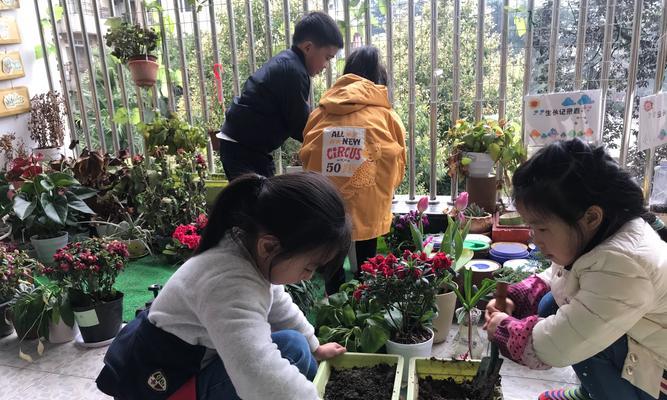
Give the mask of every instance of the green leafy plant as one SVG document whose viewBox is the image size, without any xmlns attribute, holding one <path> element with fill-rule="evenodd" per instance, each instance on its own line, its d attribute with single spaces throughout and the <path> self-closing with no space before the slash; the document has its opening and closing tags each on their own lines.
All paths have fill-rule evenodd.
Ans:
<svg viewBox="0 0 667 400">
<path fill-rule="evenodd" d="M 356 352 L 375 353 L 383 347 L 390 336 L 390 327 L 386 320 L 384 308 L 377 302 L 372 300 L 362 302 L 361 295 L 365 287 L 354 280 L 342 285 L 339 292 L 330 296 L 315 306 L 316 322 L 316 328 L 320 342 L 336 342 L 344 346 L 350 351 Z"/>
<path fill-rule="evenodd" d="M 57 237 L 60 232 L 70 227 L 77 227 L 82 214 L 94 214 L 94 211 L 83 201 L 97 194 L 95 190 L 82 186 L 74 177 L 67 173 L 55 171 L 56 172 L 41 173 L 35 176 L 30 180 L 24 182 L 19 192 L 13 199 L 13 210 L 18 218 L 24 223 L 25 227 L 41 238 L 48 238 Z"/>
<path fill-rule="evenodd" d="M 312 280 L 305 280 L 298 283 L 285 285 L 285 291 L 291 296 L 293 301 L 306 316 L 308 316 L 315 305 L 317 301 L 318 295 L 320 289 L 318 284 Z"/>
<path fill-rule="evenodd" d="M 471 203 L 463 212 L 463 215 L 467 217 L 486 217 L 491 215 L 487 212 L 481 207 L 475 203 Z"/>
<path fill-rule="evenodd" d="M 144 28 L 137 24 L 135 25 L 117 18 L 109 18 L 106 23 L 110 28 L 108 32 L 105 36 L 106 45 L 113 48 L 111 54 L 117 58 L 123 63 L 127 63 L 132 57 L 145 56 L 152 55 L 152 53 L 157 47 L 159 36 L 152 28 Z"/>
<path fill-rule="evenodd" d="M 138 123 L 138 129 L 143 135 L 146 140 L 146 145 L 151 149 L 156 146 L 167 146 L 167 154 L 174 155 L 180 150 L 190 153 L 198 151 L 207 145 L 206 133 L 203 128 L 197 126 L 193 126 L 180 119 L 176 115 L 172 115 L 168 118 L 160 117 L 148 124 Z"/>
<path fill-rule="evenodd" d="M 526 158 L 527 154 L 521 139 L 521 126 L 515 122 L 502 120 L 498 121 L 492 120 L 483 120 L 473 124 L 464 119 L 456 121 L 447 134 L 447 145 L 449 153 L 448 163 L 451 177 L 457 170 L 461 177 L 465 176 L 467 168 L 471 161 L 465 154 L 469 152 L 487 153 L 493 161 L 502 165 L 507 179 Z"/>
<path fill-rule="evenodd" d="M 62 320 L 69 328 L 74 326 L 74 315 L 69 300 L 66 287 L 56 282 L 48 282 L 41 284 L 23 284 L 18 288 L 10 306 L 10 311 L 13 323 L 21 342 L 32 334 L 36 334 L 38 339 L 37 350 L 38 354 L 42 355 L 44 347 L 41 339 L 49 337 L 49 323 L 57 324 Z M 19 357 L 31 363 L 33 358 L 22 351 L 19 346 Z"/>
</svg>

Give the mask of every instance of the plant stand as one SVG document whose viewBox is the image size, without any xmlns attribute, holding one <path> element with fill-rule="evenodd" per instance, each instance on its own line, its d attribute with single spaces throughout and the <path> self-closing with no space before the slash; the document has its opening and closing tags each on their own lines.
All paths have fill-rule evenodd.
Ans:
<svg viewBox="0 0 667 400">
<path fill-rule="evenodd" d="M 387 354 L 351 353 L 345 353 L 332 359 L 321 362 L 313 382 L 320 398 L 325 398 L 325 389 L 331 375 L 332 369 L 349 369 L 355 367 L 373 367 L 382 364 L 387 364 L 391 366 L 396 366 L 395 376 L 393 388 L 390 399 L 393 400 L 400 400 L 401 378 L 404 368 L 404 360 L 402 356 Z"/>
<path fill-rule="evenodd" d="M 407 400 L 418 400 L 420 393 L 420 381 L 428 377 L 436 381 L 442 381 L 450 378 L 457 383 L 461 383 L 465 381 L 470 381 L 474 378 L 481 363 L 480 361 L 466 361 L 450 360 L 430 358 L 411 358 L 409 365 L 409 378 L 407 390 Z M 499 382 L 496 383 L 495 392 L 492 399 L 488 400 L 503 400 L 502 389 Z M 477 400 L 487 400 L 474 397 L 465 397 Z M 439 397 L 443 399 L 447 399 L 447 397 Z M 455 397 L 458 399 L 463 397 Z"/>
</svg>

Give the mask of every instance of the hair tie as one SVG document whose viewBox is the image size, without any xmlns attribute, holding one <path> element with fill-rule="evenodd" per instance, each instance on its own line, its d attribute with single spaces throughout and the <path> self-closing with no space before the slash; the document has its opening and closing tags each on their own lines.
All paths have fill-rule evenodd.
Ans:
<svg viewBox="0 0 667 400">
<path fill-rule="evenodd" d="M 665 228 L 665 224 L 664 223 L 660 218 L 656 216 L 655 220 L 650 224 L 651 226 L 656 232 L 661 230 Z"/>
</svg>

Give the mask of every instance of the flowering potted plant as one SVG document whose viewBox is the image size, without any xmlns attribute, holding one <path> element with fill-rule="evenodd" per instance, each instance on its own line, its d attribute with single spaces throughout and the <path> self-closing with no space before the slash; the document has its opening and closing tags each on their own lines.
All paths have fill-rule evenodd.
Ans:
<svg viewBox="0 0 667 400">
<path fill-rule="evenodd" d="M 451 269 L 452 261 L 447 254 L 438 252 L 430 258 L 425 252 L 412 253 L 407 249 L 399 259 L 392 254 L 385 257 L 381 255 L 372 258 L 362 265 L 362 284 L 358 289 L 358 296 L 364 301 L 374 301 L 387 313 L 391 336 L 387 343 L 387 352 L 402 355 L 407 359 L 414 356 L 430 356 L 434 335 L 430 328 L 432 321 L 436 314 L 435 296 L 446 281 L 451 279 Z M 407 379 L 407 370 L 403 379 Z"/>
<path fill-rule="evenodd" d="M 152 28 L 144 28 L 137 24 L 135 25 L 123 21 L 119 18 L 109 18 L 107 24 L 111 27 L 105 37 L 106 45 L 113 48 L 112 55 L 119 59 L 123 63 L 127 64 L 136 85 L 143 87 L 149 87 L 155 85 L 157 78 L 158 68 L 157 57 L 152 54 L 157 47 L 159 36 Z"/>
<path fill-rule="evenodd" d="M 385 240 L 390 250 L 395 256 L 400 256 L 405 250 L 414 251 L 423 249 L 423 236 L 424 228 L 429 226 L 429 221 L 425 211 L 428 206 L 428 197 L 422 197 L 417 204 L 417 210 L 413 210 L 404 215 L 396 215 L 393 219 L 390 232 L 385 236 Z"/>
<path fill-rule="evenodd" d="M 167 245 L 162 254 L 173 257 L 183 261 L 192 256 L 193 252 L 198 248 L 201 236 L 208 222 L 208 217 L 204 214 L 200 214 L 197 218 L 195 222 L 190 224 L 177 226 L 172 235 L 172 243 Z"/>
<path fill-rule="evenodd" d="M 63 97 L 56 91 L 47 91 L 49 92 L 36 95 L 30 100 L 30 118 L 28 122 L 28 128 L 31 138 L 37 145 L 34 151 L 44 156 L 47 161 L 58 160 L 62 158 L 60 150 L 64 143 L 65 129 L 63 118 L 65 111 L 65 105 Z"/>
<path fill-rule="evenodd" d="M 8 320 L 6 312 L 9 305 L 14 296 L 16 291 L 21 283 L 29 284 L 32 280 L 32 271 L 40 267 L 40 263 L 29 257 L 25 252 L 9 249 L 0 245 L 0 338 L 12 334 L 13 326 L 7 323 Z"/>
<path fill-rule="evenodd" d="M 50 278 L 67 283 L 70 288 L 71 300 L 76 321 L 79 326 L 84 342 L 89 343 L 101 342 L 115 337 L 120 328 L 122 313 L 123 293 L 115 290 L 113 286 L 118 275 L 124 268 L 129 256 L 127 247 L 122 241 L 96 238 L 92 238 L 85 241 L 69 244 L 60 250 L 54 255 L 55 265 L 51 267 L 44 267 L 44 273 Z"/>
<path fill-rule="evenodd" d="M 12 183 L 15 190 L 20 189 L 24 180 L 28 180 L 32 179 L 43 171 L 41 164 L 44 157 L 40 152 L 36 155 L 33 154 L 24 156 L 19 156 L 13 159 L 9 164 L 9 168 L 5 175 L 6 180 Z"/>
</svg>

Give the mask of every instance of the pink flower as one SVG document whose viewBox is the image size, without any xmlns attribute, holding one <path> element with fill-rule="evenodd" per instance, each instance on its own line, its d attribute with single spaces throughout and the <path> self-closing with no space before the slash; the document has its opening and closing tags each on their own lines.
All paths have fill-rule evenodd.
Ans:
<svg viewBox="0 0 667 400">
<path fill-rule="evenodd" d="M 419 213 L 423 213 L 428 207 L 428 197 L 424 196 L 418 201 L 417 205 L 417 209 Z M 467 192 L 466 194 L 466 203 L 467 201 Z"/>
<path fill-rule="evenodd" d="M 464 211 L 467 208 L 468 204 L 468 196 L 469 198 L 468 192 L 461 192 L 455 201 L 455 208 L 460 212 Z"/>
<path fill-rule="evenodd" d="M 458 212 L 456 217 L 457 217 L 458 222 L 462 225 L 465 224 L 465 214 L 464 216 L 463 212 Z"/>
</svg>

